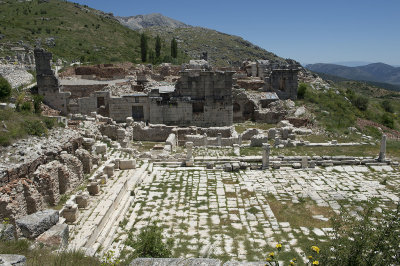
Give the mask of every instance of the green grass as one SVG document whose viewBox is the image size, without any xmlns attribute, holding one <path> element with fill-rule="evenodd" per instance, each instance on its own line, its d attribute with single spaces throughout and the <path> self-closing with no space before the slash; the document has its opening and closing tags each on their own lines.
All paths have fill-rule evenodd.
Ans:
<svg viewBox="0 0 400 266">
<path fill-rule="evenodd" d="M 88 61 L 94 63 L 123 62 L 122 61 L 140 62 L 140 36 L 138 32 L 129 29 L 121 25 L 116 19 L 105 16 L 95 9 L 65 1 L 55 0 L 51 0 L 47 3 L 43 1 L 33 0 L 30 2 L 21 2 L 8 0 L 2 2 L 0 13 L 0 33 L 5 35 L 0 44 L 10 43 L 16 43 L 20 40 L 34 47 L 36 40 L 40 38 L 42 43 L 43 48 L 47 49 L 53 53 L 56 59 L 60 57 L 69 61 L 73 60 Z M 161 57 L 170 54 L 170 44 L 163 41 Z M 45 44 L 48 37 L 53 37 L 55 40 L 55 46 Z M 178 57 L 179 61 L 185 61 L 189 58 L 184 54 L 179 52 Z M 150 48 L 154 49 L 155 38 L 149 38 L 148 42 Z M 0 56 L 9 55 L 15 55 L 7 49 L 1 53 Z"/>
<path fill-rule="evenodd" d="M 45 247 L 36 247 L 32 249 L 30 248 L 31 244 L 28 240 L 19 240 L 17 241 L 0 242 L 0 254 L 15 254 L 24 255 L 27 259 L 27 265 L 71 265 L 75 266 L 96 265 L 102 265 L 99 259 L 92 257 L 85 256 L 82 252 L 74 251 L 67 251 L 56 253 L 50 249 Z"/>
<path fill-rule="evenodd" d="M 28 112 L 17 112 L 13 109 L 8 108 L 6 109 L 0 110 L 0 120 L 5 124 L 1 125 L 2 129 L 0 132 L 0 145 L 5 146 L 9 145 L 16 140 L 27 137 L 29 135 L 37 135 L 39 136 L 47 134 L 47 130 L 55 126 L 58 126 L 56 122 L 52 119 Z M 4 125 L 8 128 L 4 129 Z"/>
</svg>

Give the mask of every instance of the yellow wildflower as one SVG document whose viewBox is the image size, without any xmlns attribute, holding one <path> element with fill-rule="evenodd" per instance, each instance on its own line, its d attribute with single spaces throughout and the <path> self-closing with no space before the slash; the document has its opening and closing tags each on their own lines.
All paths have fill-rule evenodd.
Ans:
<svg viewBox="0 0 400 266">
<path fill-rule="evenodd" d="M 298 260 L 295 258 L 293 258 L 292 261 L 295 262 Z"/>
<path fill-rule="evenodd" d="M 276 248 L 280 251 L 282 247 L 282 244 L 278 244 L 280 243 L 276 244 Z"/>
<path fill-rule="evenodd" d="M 290 265 L 294 265 L 296 264 L 292 261 L 290 261 Z"/>
<path fill-rule="evenodd" d="M 317 253 L 319 253 L 320 250 L 321 249 L 316 246 L 312 246 L 311 249 Z"/>
<path fill-rule="evenodd" d="M 319 265 L 319 261 L 313 261 L 313 265 Z"/>
<path fill-rule="evenodd" d="M 266 260 L 269 262 L 271 261 L 271 258 L 268 257 Z"/>
<path fill-rule="evenodd" d="M 274 257 L 274 252 L 270 252 L 269 255 L 269 257 Z"/>
<path fill-rule="evenodd" d="M 312 260 L 313 257 L 311 255 L 307 257 L 309 258 L 307 259 Z"/>
</svg>

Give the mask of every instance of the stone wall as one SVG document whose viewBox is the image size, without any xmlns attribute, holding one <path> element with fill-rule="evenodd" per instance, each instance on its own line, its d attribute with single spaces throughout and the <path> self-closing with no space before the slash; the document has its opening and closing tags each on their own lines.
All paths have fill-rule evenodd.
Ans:
<svg viewBox="0 0 400 266">
<path fill-rule="evenodd" d="M 292 100 L 296 100 L 297 98 L 298 80 L 297 76 L 299 69 L 273 69 L 269 75 L 265 77 L 265 82 L 264 89 L 267 91 L 272 91 L 276 93 L 281 100 L 291 99 Z"/>
</svg>

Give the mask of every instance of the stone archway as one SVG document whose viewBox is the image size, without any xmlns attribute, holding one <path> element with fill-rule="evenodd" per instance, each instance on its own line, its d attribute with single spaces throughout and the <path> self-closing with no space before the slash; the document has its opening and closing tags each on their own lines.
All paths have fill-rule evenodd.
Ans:
<svg viewBox="0 0 400 266">
<path fill-rule="evenodd" d="M 233 103 L 233 112 L 235 113 L 240 112 L 241 108 L 240 104 L 236 103 Z"/>
</svg>

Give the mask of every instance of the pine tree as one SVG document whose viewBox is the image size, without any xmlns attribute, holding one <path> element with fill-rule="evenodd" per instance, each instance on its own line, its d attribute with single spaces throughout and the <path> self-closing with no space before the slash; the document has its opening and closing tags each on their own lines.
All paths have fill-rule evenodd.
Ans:
<svg viewBox="0 0 400 266">
<path fill-rule="evenodd" d="M 177 58 L 178 50 L 177 46 L 177 42 L 174 37 L 171 41 L 171 57 L 173 58 Z"/>
<path fill-rule="evenodd" d="M 142 62 L 146 62 L 147 56 L 147 38 L 143 32 L 141 35 L 141 58 Z"/>
<path fill-rule="evenodd" d="M 158 59 L 160 57 L 161 53 L 161 39 L 159 35 L 157 35 L 155 44 L 155 48 L 156 58 Z"/>
</svg>

